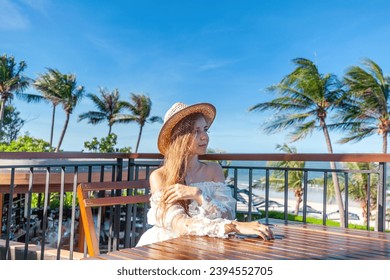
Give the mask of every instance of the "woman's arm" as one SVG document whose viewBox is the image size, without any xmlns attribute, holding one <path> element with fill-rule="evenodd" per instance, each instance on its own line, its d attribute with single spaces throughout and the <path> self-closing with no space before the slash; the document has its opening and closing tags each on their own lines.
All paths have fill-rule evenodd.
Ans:
<svg viewBox="0 0 390 280">
<path fill-rule="evenodd" d="M 177 208 L 170 210 L 174 215 L 172 219 L 168 218 L 167 221 L 171 221 L 169 226 L 177 235 L 192 235 L 205 236 L 205 235 L 213 237 L 227 238 L 229 234 L 233 234 L 235 233 L 247 235 L 255 235 L 260 237 L 265 240 L 275 239 L 273 233 L 269 227 L 256 221 L 250 222 L 240 222 L 221 218 L 211 219 L 201 216 L 190 217 L 183 212 L 179 213 Z M 168 217 L 171 215 L 168 212 Z"/>
<path fill-rule="evenodd" d="M 197 201 L 198 204 L 201 205 L 203 201 L 202 198 L 202 192 L 199 188 L 177 183 L 168 187 L 166 192 L 165 193 L 164 198 L 167 204 L 173 203 L 179 200 L 193 200 Z"/>
<path fill-rule="evenodd" d="M 164 210 L 158 206 L 156 210 L 156 216 L 159 217 L 164 216 L 156 222 L 159 226 L 173 231 L 179 235 L 206 235 L 216 237 L 227 237 L 227 234 L 234 232 L 245 234 L 255 234 L 265 239 L 273 237 L 272 233 L 267 226 L 254 222 L 239 222 L 229 219 L 219 218 L 211 219 L 201 216 L 189 217 L 181 206 L 170 202 Z M 161 170 L 158 169 L 151 173 L 150 178 L 150 184 L 152 192 L 153 193 L 163 190 L 162 184 L 162 175 Z"/>
</svg>

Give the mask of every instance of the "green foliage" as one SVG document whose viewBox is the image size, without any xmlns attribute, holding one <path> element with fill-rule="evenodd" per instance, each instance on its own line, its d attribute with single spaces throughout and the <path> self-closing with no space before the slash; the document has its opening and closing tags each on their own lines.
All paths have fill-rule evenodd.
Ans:
<svg viewBox="0 0 390 280">
<path fill-rule="evenodd" d="M 337 108 L 343 93 L 342 89 L 342 85 L 336 76 L 332 74 L 320 74 L 316 64 L 307 59 L 301 58 L 296 58 L 293 61 L 296 66 L 295 70 L 286 76 L 277 84 L 268 88 L 268 91 L 277 94 L 276 98 L 268 102 L 260 103 L 253 106 L 248 110 L 261 112 L 270 111 L 275 112 L 270 121 L 264 122 L 264 131 L 268 134 L 284 131 L 291 128 L 291 143 L 303 139 L 308 136 L 315 130 L 319 129 L 324 130 L 326 127 L 326 120 L 327 116 L 332 110 Z"/>
<path fill-rule="evenodd" d="M 125 123 L 136 122 L 140 128 L 136 145 L 135 149 L 135 153 L 139 152 L 138 151 L 144 125 L 148 122 L 153 123 L 157 122 L 162 123 L 163 121 L 161 117 L 157 116 L 150 116 L 152 104 L 151 100 L 148 96 L 141 94 L 131 94 L 131 102 L 124 102 L 124 108 L 131 111 L 131 114 L 116 114 L 115 118 L 115 122 L 120 123 Z"/>
<path fill-rule="evenodd" d="M 41 139 L 34 138 L 27 135 L 26 135 L 18 137 L 16 140 L 11 141 L 8 145 L 8 143 L 1 143 L 0 146 L 0 152 L 51 152 L 54 150 L 49 146 L 51 145 L 47 142 Z"/>
<path fill-rule="evenodd" d="M 268 213 L 268 218 L 273 219 L 284 220 L 284 212 L 270 211 Z M 312 217 L 307 217 L 306 219 L 306 223 L 311 224 L 323 225 L 322 220 L 323 219 L 320 219 Z M 298 222 L 303 222 L 303 217 L 298 215 L 288 214 L 287 220 L 289 221 Z M 259 220 L 264 218 L 265 216 L 265 211 L 261 210 L 259 214 L 252 214 L 252 220 Z M 367 227 L 363 225 L 350 224 L 349 223 L 348 228 L 364 230 L 367 230 Z M 340 223 L 332 220 L 326 220 L 326 226 L 340 227 Z M 237 213 L 236 217 L 238 221 L 245 221 L 246 219 L 246 214 L 241 213 Z M 369 228 L 372 232 L 375 229 L 372 227 Z"/>
<path fill-rule="evenodd" d="M 363 67 L 356 66 L 349 67 L 344 77 L 344 82 L 347 89 L 342 101 L 343 109 L 337 117 L 338 125 L 347 135 L 338 141 L 341 143 L 358 142 L 367 137 L 374 135 L 378 133 L 384 137 L 382 145 L 382 152 L 387 153 L 387 136 L 390 131 L 389 125 L 390 119 L 389 115 L 390 109 L 389 103 L 390 87 L 390 76 L 385 76 L 382 70 L 377 63 L 370 59 L 365 59 L 362 61 Z"/>
<path fill-rule="evenodd" d="M 60 205 L 60 197 L 59 193 L 50 193 L 49 198 L 49 205 L 50 209 L 58 209 Z M 38 193 L 33 193 L 32 196 L 32 208 L 38 208 L 38 206 L 42 206 L 44 200 L 45 194 L 41 194 L 40 198 Z M 73 193 L 71 192 L 67 192 L 65 193 L 64 194 L 64 198 L 63 202 L 64 208 L 72 208 L 73 198 Z M 78 204 L 77 199 L 77 195 L 76 198 L 76 205 Z M 41 200 L 38 202 L 39 198 Z"/>
<path fill-rule="evenodd" d="M 48 72 L 44 74 L 40 74 L 34 83 L 34 87 L 41 92 L 46 100 L 52 102 L 54 108 L 57 105 L 61 104 L 66 116 L 65 122 L 59 140 L 58 144 L 55 150 L 57 152 L 59 151 L 67 129 L 69 122 L 69 118 L 76 106 L 84 96 L 84 91 L 85 91 L 83 86 L 77 86 L 77 82 L 75 74 L 64 74 L 56 69 L 48 68 Z"/>
<path fill-rule="evenodd" d="M 0 127 L 0 142 L 10 143 L 12 140 L 16 140 L 19 133 L 25 122 L 25 120 L 21 119 L 19 115 L 21 115 L 20 114 L 19 110 L 18 112 L 15 107 L 11 105 L 7 105 L 5 108 L 4 117 L 2 125 Z"/>
<path fill-rule="evenodd" d="M 100 98 L 98 95 L 90 93 L 86 95 L 94 104 L 97 110 L 95 111 L 90 111 L 80 114 L 78 120 L 79 121 L 86 119 L 90 124 L 95 125 L 107 121 L 109 128 L 108 134 L 111 134 L 111 130 L 115 120 L 116 115 L 120 114 L 126 102 L 120 101 L 120 97 L 118 89 L 116 89 L 111 92 L 107 89 L 103 88 L 99 88 L 100 94 Z"/>
<path fill-rule="evenodd" d="M 132 152 L 130 147 L 119 148 L 119 149 L 114 147 L 117 143 L 117 135 L 113 133 L 112 133 L 107 136 L 108 137 L 102 137 L 99 142 L 95 136 L 92 140 L 93 141 L 88 141 L 84 142 L 84 146 L 88 151 L 95 152 L 108 153 L 119 152 L 128 153 Z"/>
</svg>

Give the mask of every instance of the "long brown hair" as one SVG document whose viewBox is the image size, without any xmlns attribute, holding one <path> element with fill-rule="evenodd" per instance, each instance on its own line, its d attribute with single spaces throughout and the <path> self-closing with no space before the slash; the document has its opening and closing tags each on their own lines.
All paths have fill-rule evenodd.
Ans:
<svg viewBox="0 0 390 280">
<path fill-rule="evenodd" d="M 194 128 L 196 120 L 204 116 L 200 113 L 193 113 L 184 118 L 173 128 L 169 146 L 165 153 L 163 168 L 162 184 L 165 188 L 163 192 L 163 196 L 168 186 L 178 183 L 185 184 L 185 179 L 188 169 L 189 160 L 192 156 L 191 147 L 194 140 Z M 189 200 L 182 200 L 175 203 L 182 206 L 185 212 L 189 215 Z M 161 218 L 163 217 L 167 209 L 167 205 L 163 199 L 160 201 L 161 213 Z"/>
</svg>

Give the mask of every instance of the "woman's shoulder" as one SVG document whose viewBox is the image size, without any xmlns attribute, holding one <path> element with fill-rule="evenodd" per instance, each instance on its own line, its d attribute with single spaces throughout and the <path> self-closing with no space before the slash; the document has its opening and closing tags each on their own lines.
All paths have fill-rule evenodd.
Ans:
<svg viewBox="0 0 390 280">
<path fill-rule="evenodd" d="M 206 166 L 206 171 L 208 175 L 207 177 L 210 178 L 210 181 L 219 182 L 224 182 L 224 177 L 222 168 L 220 164 L 216 162 L 203 162 Z"/>
<path fill-rule="evenodd" d="M 162 188 L 163 174 L 163 168 L 161 167 L 152 171 L 149 177 L 149 181 L 152 193 L 156 193 L 160 191 L 162 191 L 163 187 Z"/>
<path fill-rule="evenodd" d="M 222 168 L 220 164 L 216 162 L 210 161 L 204 161 L 203 164 L 205 164 L 207 169 L 213 171 L 222 171 Z"/>
</svg>

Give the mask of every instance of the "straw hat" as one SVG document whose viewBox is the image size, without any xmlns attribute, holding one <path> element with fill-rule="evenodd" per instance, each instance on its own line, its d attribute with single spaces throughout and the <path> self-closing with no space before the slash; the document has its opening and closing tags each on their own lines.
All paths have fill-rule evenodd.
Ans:
<svg viewBox="0 0 390 280">
<path fill-rule="evenodd" d="M 187 105 L 181 102 L 177 102 L 169 109 L 165 115 L 164 119 L 164 123 L 160 131 L 158 138 L 158 148 L 161 154 L 165 154 L 165 152 L 170 143 L 171 134 L 173 129 L 177 123 L 187 116 L 194 113 L 199 113 L 203 114 L 209 127 L 213 123 L 216 113 L 216 108 L 212 104 L 206 103 L 202 103 L 191 105 Z"/>
</svg>

